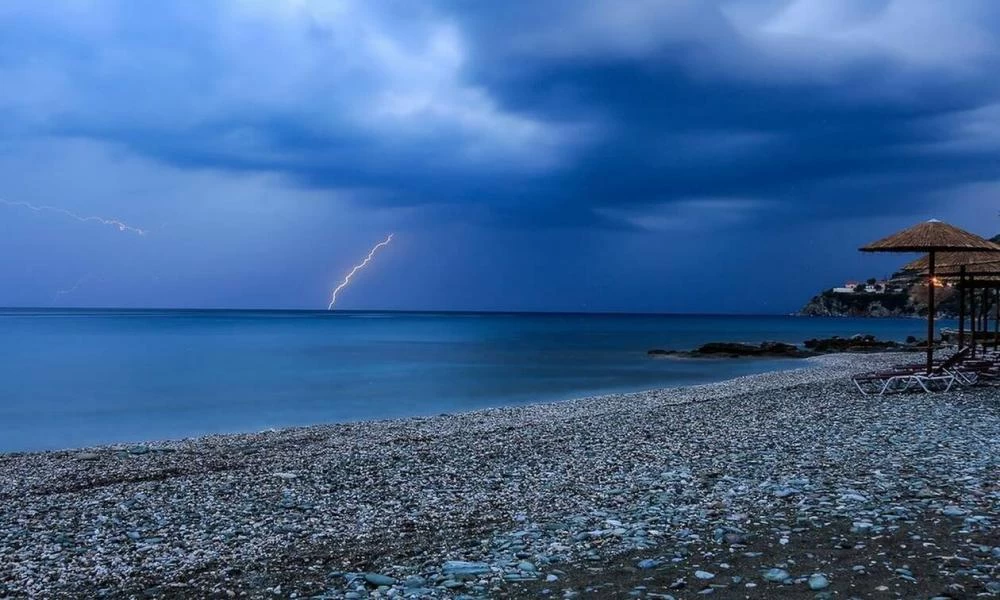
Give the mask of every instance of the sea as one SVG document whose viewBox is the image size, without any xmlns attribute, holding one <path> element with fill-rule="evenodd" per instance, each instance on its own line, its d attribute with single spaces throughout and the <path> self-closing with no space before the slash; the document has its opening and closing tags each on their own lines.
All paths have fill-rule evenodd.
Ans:
<svg viewBox="0 0 1000 600">
<path fill-rule="evenodd" d="M 653 315 L 181 310 L 71 310 L 0 309 L 0 452 L 63 449 L 327 423 L 433 415 L 484 408 L 711 382 L 748 374 L 802 366 L 800 361 L 771 359 L 697 360 L 650 358 L 648 349 L 690 349 L 708 341 L 780 341 L 800 344 L 810 338 L 863 333 L 894 340 L 926 334 L 926 322 L 915 319 L 869 319 L 772 316 Z"/>
</svg>

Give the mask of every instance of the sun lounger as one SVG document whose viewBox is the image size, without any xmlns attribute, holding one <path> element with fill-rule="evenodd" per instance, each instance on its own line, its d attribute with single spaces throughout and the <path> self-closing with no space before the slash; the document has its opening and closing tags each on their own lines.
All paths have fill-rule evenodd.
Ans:
<svg viewBox="0 0 1000 600">
<path fill-rule="evenodd" d="M 917 389 L 927 392 L 948 392 L 958 379 L 955 374 L 946 372 L 934 372 L 927 374 L 923 369 L 906 371 L 895 371 L 863 374 L 853 377 L 852 381 L 858 390 L 864 395 L 883 395 L 887 393 L 900 393 Z"/>
<path fill-rule="evenodd" d="M 966 348 L 939 362 L 929 374 L 922 365 L 908 365 L 897 367 L 893 371 L 865 373 L 852 377 L 852 381 L 857 389 L 864 395 L 883 395 L 887 393 L 897 393 L 920 390 L 926 392 L 947 392 L 957 383 L 964 385 L 972 385 L 978 382 L 978 373 L 967 371 L 960 371 L 960 366 L 967 360 L 971 349 Z"/>
</svg>

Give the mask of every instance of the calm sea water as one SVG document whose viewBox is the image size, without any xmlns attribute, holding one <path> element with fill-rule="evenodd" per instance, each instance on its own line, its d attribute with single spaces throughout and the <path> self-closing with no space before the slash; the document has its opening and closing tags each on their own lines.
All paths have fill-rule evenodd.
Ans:
<svg viewBox="0 0 1000 600">
<path fill-rule="evenodd" d="M 925 323 L 910 319 L 881 320 L 728 316 L 673 316 L 205 311 L 110 311 L 0 310 L 0 451 L 53 449 L 320 423 L 434 414 L 493 406 L 562 399 L 600 393 L 709 382 L 754 372 L 795 367 L 796 360 L 692 361 L 649 359 L 645 352 L 651 348 L 691 348 L 708 341 L 784 341 L 800 343 L 809 337 L 869 333 L 893 340 L 923 334 Z"/>
</svg>

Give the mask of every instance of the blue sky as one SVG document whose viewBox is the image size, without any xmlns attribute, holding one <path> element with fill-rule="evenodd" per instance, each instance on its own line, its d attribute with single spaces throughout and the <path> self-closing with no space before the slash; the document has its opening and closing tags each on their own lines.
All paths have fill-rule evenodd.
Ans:
<svg viewBox="0 0 1000 600">
<path fill-rule="evenodd" d="M 148 230 L 144 236 L 56 213 L 0 203 L 0 306 L 324 308 L 338 280 L 390 231 L 396 237 L 339 297 L 340 308 L 698 312 L 785 312 L 797 309 L 813 292 L 851 278 L 884 275 L 910 257 L 861 255 L 857 246 L 922 220 L 937 217 L 985 235 L 1000 233 L 1000 4 L 987 0 L 863 0 L 455 2 L 445 0 L 421 3 L 321 0 L 13 2 L 0 7 L 0 200 L 59 207 L 83 216 L 111 217 Z"/>
</svg>

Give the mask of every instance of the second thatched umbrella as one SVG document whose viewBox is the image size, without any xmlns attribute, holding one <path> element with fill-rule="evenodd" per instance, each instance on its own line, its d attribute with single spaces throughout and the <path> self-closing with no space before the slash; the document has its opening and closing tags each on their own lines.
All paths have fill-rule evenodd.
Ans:
<svg viewBox="0 0 1000 600">
<path fill-rule="evenodd" d="M 889 236 L 860 248 L 864 252 L 927 252 L 928 292 L 928 323 L 927 368 L 928 373 L 933 369 L 934 320 L 935 316 L 935 260 L 937 252 L 1000 252 L 1000 245 L 961 229 L 934 219 L 917 225 Z"/>
<path fill-rule="evenodd" d="M 1000 252 L 973 251 L 967 252 L 942 252 L 937 254 L 935 258 L 935 268 L 948 267 L 952 272 L 963 266 L 970 270 L 1000 270 Z M 926 273 L 929 267 L 929 256 L 924 256 L 904 265 L 900 270 L 906 272 Z"/>
<path fill-rule="evenodd" d="M 966 314 L 966 296 L 969 295 L 973 316 L 975 312 L 975 291 L 970 289 L 970 294 L 966 293 L 970 282 L 966 276 L 987 275 L 987 280 L 1000 271 L 1000 252 L 969 251 L 971 252 L 942 252 L 936 255 L 935 266 L 938 277 L 953 279 L 958 276 L 957 284 L 959 296 L 959 319 L 958 344 L 960 349 L 964 347 Z M 914 276 L 926 276 L 929 270 L 929 256 L 924 256 L 905 265 L 901 270 Z M 973 340 L 975 338 L 976 320 L 972 319 Z M 1000 342 L 1000 314 L 998 314 L 998 342 Z M 975 352 L 975 343 L 972 347 L 973 356 Z"/>
</svg>

